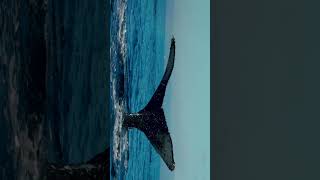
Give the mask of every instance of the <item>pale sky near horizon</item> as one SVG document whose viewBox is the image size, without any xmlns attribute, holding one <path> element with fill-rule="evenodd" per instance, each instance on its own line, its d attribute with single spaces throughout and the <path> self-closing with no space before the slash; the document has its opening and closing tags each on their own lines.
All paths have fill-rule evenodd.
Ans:
<svg viewBox="0 0 320 180">
<path fill-rule="evenodd" d="M 168 88 L 164 102 L 164 108 L 169 130 L 172 136 L 176 169 L 171 173 L 161 159 L 160 180 L 205 180 L 210 178 L 210 0 L 167 0 L 167 6 L 165 51 L 167 59 L 170 43 L 170 39 L 173 35 L 176 40 L 176 60 L 172 76 L 169 82 Z"/>
</svg>

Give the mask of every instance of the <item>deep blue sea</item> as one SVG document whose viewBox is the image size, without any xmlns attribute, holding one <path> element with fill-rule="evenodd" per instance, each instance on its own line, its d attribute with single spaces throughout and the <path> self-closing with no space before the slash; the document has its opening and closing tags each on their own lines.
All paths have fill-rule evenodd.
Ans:
<svg viewBox="0 0 320 180">
<path fill-rule="evenodd" d="M 0 39 L 0 170 L 0 180 L 39 180 L 46 167 L 46 161 L 63 164 L 69 164 L 86 162 L 97 154 L 104 151 L 110 143 L 109 106 L 109 51 L 109 18 L 110 0 L 92 2 L 87 0 L 49 1 L 17 1 L 5 0 L 0 3 L 1 24 Z"/>
<path fill-rule="evenodd" d="M 135 129 L 131 129 L 126 133 L 122 128 L 122 114 L 125 112 L 136 112 L 142 109 L 147 103 L 153 94 L 159 84 L 163 74 L 164 69 L 165 27 L 165 1 L 161 0 L 113 0 L 111 6 L 111 51 L 111 95 L 113 102 L 112 108 L 113 112 L 114 125 L 111 158 L 113 168 L 116 173 L 114 179 L 119 179 L 152 180 L 159 179 L 160 167 L 160 158 L 151 145 L 143 133 Z"/>
</svg>

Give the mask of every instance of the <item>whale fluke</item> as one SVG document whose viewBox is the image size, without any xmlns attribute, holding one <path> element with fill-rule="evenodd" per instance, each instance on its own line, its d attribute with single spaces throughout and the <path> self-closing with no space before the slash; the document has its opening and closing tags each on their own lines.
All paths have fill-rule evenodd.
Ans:
<svg viewBox="0 0 320 180">
<path fill-rule="evenodd" d="M 153 95 L 151 99 L 143 110 L 140 111 L 140 112 L 157 109 L 162 107 L 163 101 L 165 95 L 166 87 L 172 73 L 174 65 L 175 53 L 175 40 L 173 37 L 171 40 L 170 52 L 166 68 L 165 72 L 161 81 L 158 87 Z"/>
<path fill-rule="evenodd" d="M 170 53 L 166 69 L 160 84 L 148 104 L 142 110 L 137 113 L 125 114 L 124 126 L 128 128 L 136 128 L 144 132 L 147 137 L 157 152 L 161 157 L 171 171 L 175 169 L 175 164 L 173 156 L 173 149 L 172 142 L 165 118 L 164 112 L 162 108 L 163 99 L 164 97 L 167 84 L 173 70 L 175 51 L 175 41 L 172 37 L 171 44 Z M 108 170 L 110 166 L 109 162 L 110 148 L 108 147 L 105 151 L 98 154 L 88 161 L 83 163 L 65 165 L 49 163 L 46 166 L 45 180 L 71 180 L 75 179 L 79 180 L 83 179 L 109 179 Z"/>
<path fill-rule="evenodd" d="M 164 112 L 162 108 L 163 100 L 165 95 L 166 87 L 171 75 L 174 66 L 175 52 L 175 39 L 172 37 L 171 42 L 170 52 L 165 72 L 161 81 L 158 87 L 153 95 L 151 99 L 145 107 L 137 113 L 126 114 L 124 121 L 124 126 L 128 128 L 136 128 L 142 131 L 146 136 L 157 152 L 161 157 L 171 171 L 175 169 L 175 164 L 173 154 L 173 147 L 172 142 L 165 118 Z"/>
</svg>

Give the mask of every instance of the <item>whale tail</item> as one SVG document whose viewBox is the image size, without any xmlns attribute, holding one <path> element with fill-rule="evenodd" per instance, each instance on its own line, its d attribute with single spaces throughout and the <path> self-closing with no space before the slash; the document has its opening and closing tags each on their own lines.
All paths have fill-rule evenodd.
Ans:
<svg viewBox="0 0 320 180">
<path fill-rule="evenodd" d="M 175 169 L 175 164 L 173 156 L 173 147 L 171 137 L 167 125 L 164 113 L 162 106 L 167 84 L 170 78 L 173 68 L 174 64 L 175 52 L 175 39 L 172 37 L 171 42 L 170 52 L 165 72 L 161 81 L 151 99 L 146 106 L 142 110 L 137 113 L 132 113 L 125 115 L 124 126 L 128 128 L 136 128 L 143 132 L 149 140 L 157 152 L 161 157 L 171 171 Z"/>
</svg>

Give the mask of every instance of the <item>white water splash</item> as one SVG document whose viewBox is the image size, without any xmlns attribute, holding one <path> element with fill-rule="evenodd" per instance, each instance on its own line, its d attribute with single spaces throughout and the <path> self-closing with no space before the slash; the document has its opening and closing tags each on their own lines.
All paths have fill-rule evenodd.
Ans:
<svg viewBox="0 0 320 180">
<path fill-rule="evenodd" d="M 118 175 L 122 174 L 121 171 L 123 170 L 126 172 L 128 165 L 128 133 L 127 129 L 123 127 L 124 114 L 126 110 L 126 103 L 124 97 L 117 97 L 119 88 L 117 82 L 119 81 L 117 71 L 121 72 L 125 74 L 126 66 L 127 51 L 126 36 L 126 16 L 127 0 L 117 0 L 115 3 L 117 7 L 116 15 L 119 19 L 117 37 L 117 42 L 111 42 L 111 50 L 110 48 L 111 54 L 118 53 L 116 49 L 116 45 L 119 44 L 120 46 L 120 59 L 111 59 L 111 80 L 112 96 L 114 115 L 113 145 L 113 161 L 112 165 Z M 123 70 L 124 72 L 117 66 L 122 63 L 124 69 Z M 122 61 L 117 63 L 116 60 Z M 115 55 L 110 57 L 116 57 Z M 125 83 L 124 81 L 119 83 Z"/>
</svg>

